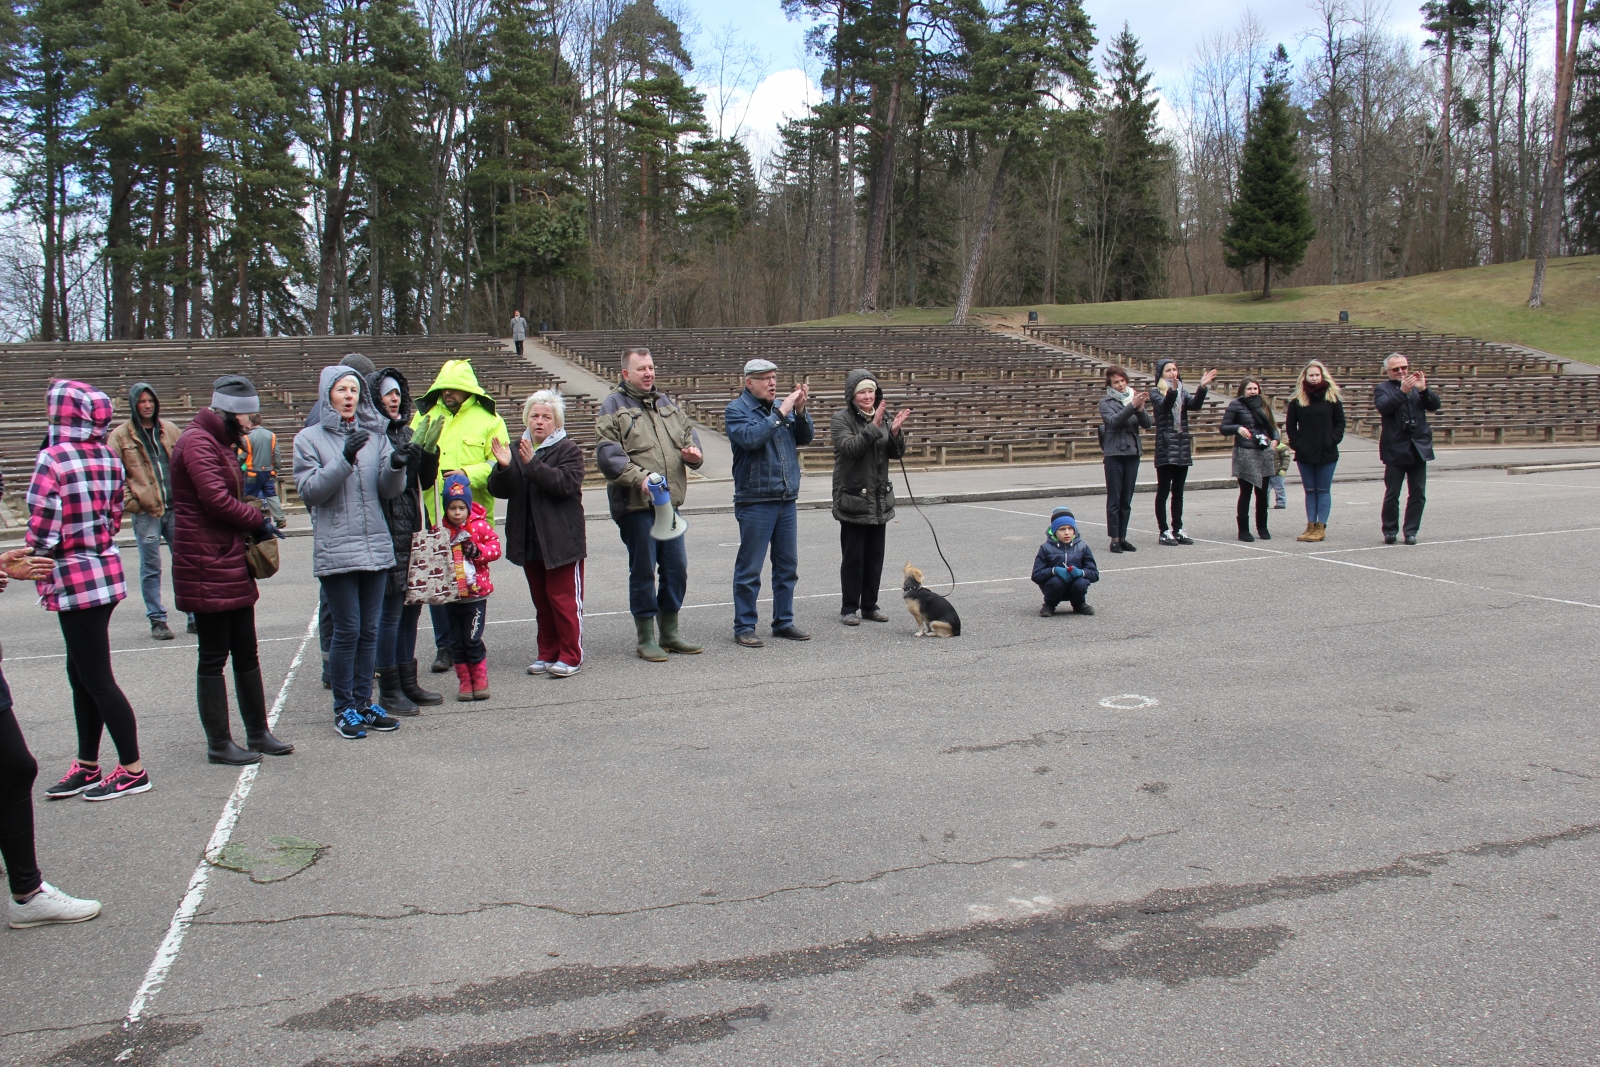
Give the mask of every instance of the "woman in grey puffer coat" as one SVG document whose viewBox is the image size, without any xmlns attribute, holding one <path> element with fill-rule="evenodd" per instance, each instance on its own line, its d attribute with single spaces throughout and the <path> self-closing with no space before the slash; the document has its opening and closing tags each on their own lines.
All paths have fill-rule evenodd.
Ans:
<svg viewBox="0 0 1600 1067">
<path fill-rule="evenodd" d="M 877 604 L 884 555 L 886 524 L 893 519 L 895 501 L 888 463 L 904 455 L 905 443 L 901 430 L 909 408 L 887 419 L 885 399 L 871 372 L 857 368 L 847 376 L 845 387 L 846 406 L 831 418 L 830 433 L 835 458 L 832 482 L 834 518 L 840 523 L 842 608 L 841 621 L 846 625 L 858 625 L 863 617 L 875 621 L 889 621 Z"/>
<path fill-rule="evenodd" d="M 406 483 L 406 456 L 396 454 L 387 436 L 364 428 L 372 424 L 367 387 L 358 371 L 343 365 L 324 368 L 318 388 L 325 407 L 318 424 L 304 429 L 295 437 L 293 470 L 300 496 L 310 511 L 313 533 L 313 572 L 320 581 L 333 617 L 330 668 L 337 732 L 349 739 L 364 737 L 367 729 L 393 730 L 399 723 L 371 700 L 377 635 L 388 571 L 395 565 L 393 542 L 381 501 L 399 495 Z"/>
<path fill-rule="evenodd" d="M 1105 371 L 1106 396 L 1099 402 L 1098 412 L 1102 420 L 1100 436 L 1107 490 L 1106 503 L 1110 552 L 1117 553 L 1136 550 L 1126 537 L 1142 448 L 1140 429 L 1152 427 L 1148 391 L 1136 391 L 1129 385 L 1128 372 L 1120 366 L 1112 366 Z"/>
</svg>

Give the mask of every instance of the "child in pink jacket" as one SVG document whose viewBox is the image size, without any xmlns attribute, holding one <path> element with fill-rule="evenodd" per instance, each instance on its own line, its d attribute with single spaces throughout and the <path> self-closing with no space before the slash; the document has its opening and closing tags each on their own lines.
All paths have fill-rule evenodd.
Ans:
<svg viewBox="0 0 1600 1067">
<path fill-rule="evenodd" d="M 444 529 L 450 536 L 460 599 L 444 606 L 449 623 L 452 660 L 459 680 L 458 701 L 487 700 L 491 696 L 487 679 L 486 649 L 482 639 L 486 616 L 487 597 L 494 591 L 488 564 L 501 556 L 500 541 L 484 508 L 473 500 L 470 481 L 461 473 L 452 473 L 445 478 L 443 486 Z"/>
</svg>

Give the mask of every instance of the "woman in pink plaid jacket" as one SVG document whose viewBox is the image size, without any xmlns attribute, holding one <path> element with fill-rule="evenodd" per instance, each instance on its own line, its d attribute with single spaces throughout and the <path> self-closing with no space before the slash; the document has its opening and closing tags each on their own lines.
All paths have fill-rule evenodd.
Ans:
<svg viewBox="0 0 1600 1067">
<path fill-rule="evenodd" d="M 72 692 L 79 743 L 78 755 L 64 778 L 45 792 L 51 800 L 82 794 L 86 800 L 107 800 L 150 790 L 151 781 L 140 760 L 135 714 L 113 675 L 109 644 L 109 621 L 116 604 L 127 595 L 121 561 L 113 539 L 121 524 L 125 469 L 106 441 L 114 414 L 110 397 L 87 383 L 56 379 L 47 392 L 49 427 L 46 447 L 40 452 L 26 498 L 30 510 L 27 543 L 33 555 L 53 559 L 52 573 L 36 583 L 42 606 L 56 613 L 67 648 L 66 669 Z M 120 762 L 112 774 L 103 774 L 98 760 L 102 731 L 110 731 Z"/>
</svg>

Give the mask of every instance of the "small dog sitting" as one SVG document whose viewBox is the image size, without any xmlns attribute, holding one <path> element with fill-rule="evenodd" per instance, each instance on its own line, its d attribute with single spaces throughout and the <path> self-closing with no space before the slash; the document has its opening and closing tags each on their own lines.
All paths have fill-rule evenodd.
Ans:
<svg viewBox="0 0 1600 1067">
<path fill-rule="evenodd" d="M 961 635 L 961 622 L 956 610 L 945 597 L 922 586 L 923 573 L 908 561 L 904 569 L 903 593 L 905 606 L 918 624 L 917 636 L 953 637 Z"/>
</svg>

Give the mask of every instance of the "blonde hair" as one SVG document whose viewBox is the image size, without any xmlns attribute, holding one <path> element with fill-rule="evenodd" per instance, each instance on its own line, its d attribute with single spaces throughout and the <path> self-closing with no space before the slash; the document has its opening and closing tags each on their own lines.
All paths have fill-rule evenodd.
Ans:
<svg viewBox="0 0 1600 1067">
<path fill-rule="evenodd" d="M 558 390 L 545 389 L 534 392 L 526 399 L 522 407 L 523 424 L 528 424 L 531 418 L 533 408 L 538 405 L 546 405 L 551 407 L 557 428 L 564 428 L 565 400 Z"/>
<path fill-rule="evenodd" d="M 1339 387 L 1324 364 L 1319 360 L 1312 360 L 1306 364 L 1299 377 L 1296 390 L 1292 398 L 1303 407 L 1309 406 L 1311 400 L 1306 388 L 1307 372 L 1314 367 L 1320 370 L 1324 381 L 1327 385 L 1325 399 L 1330 403 L 1340 402 L 1342 395 Z"/>
</svg>

